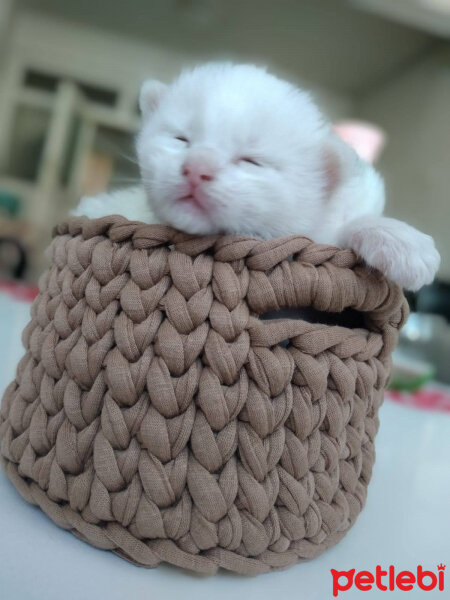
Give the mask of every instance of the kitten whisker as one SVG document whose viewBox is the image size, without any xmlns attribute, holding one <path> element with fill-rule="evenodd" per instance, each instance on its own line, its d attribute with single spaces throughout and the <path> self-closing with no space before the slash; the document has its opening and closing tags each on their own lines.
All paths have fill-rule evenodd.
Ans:
<svg viewBox="0 0 450 600">
<path fill-rule="evenodd" d="M 125 159 L 131 163 L 136 165 L 139 166 L 139 162 L 133 157 L 120 151 L 118 153 L 120 157 L 124 158 Z"/>
</svg>

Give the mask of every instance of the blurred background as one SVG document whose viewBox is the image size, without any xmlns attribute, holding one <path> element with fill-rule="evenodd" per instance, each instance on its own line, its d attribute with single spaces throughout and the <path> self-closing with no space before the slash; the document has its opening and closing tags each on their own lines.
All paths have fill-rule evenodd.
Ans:
<svg viewBox="0 0 450 600">
<path fill-rule="evenodd" d="M 81 195 L 130 184 L 138 178 L 133 142 L 139 123 L 137 101 L 140 84 L 147 76 L 169 81 L 182 67 L 206 60 L 229 59 L 267 64 L 274 72 L 310 89 L 327 115 L 368 160 L 375 160 L 386 181 L 388 193 L 387 215 L 402 219 L 434 236 L 443 259 L 438 282 L 409 297 L 414 313 L 405 329 L 397 361 L 400 389 L 413 388 L 430 379 L 450 382 L 449 288 L 450 276 L 450 0 L 206 0 L 141 0 L 97 2 L 90 0 L 0 0 L 0 279 L 3 289 L 26 300 L 34 296 L 36 279 L 45 265 L 43 250 L 49 243 L 52 226 L 67 215 Z M 0 306 L 4 328 L 11 327 L 7 305 Z"/>
</svg>

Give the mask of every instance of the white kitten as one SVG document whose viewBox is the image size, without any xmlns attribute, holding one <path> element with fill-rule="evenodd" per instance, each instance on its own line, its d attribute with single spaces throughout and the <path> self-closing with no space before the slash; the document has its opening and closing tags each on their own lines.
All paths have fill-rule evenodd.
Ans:
<svg viewBox="0 0 450 600">
<path fill-rule="evenodd" d="M 438 268 L 440 259 L 432 238 L 399 221 L 381 216 L 384 206 L 384 188 L 382 180 L 373 168 L 358 158 L 355 152 L 335 135 L 308 94 L 254 66 L 211 63 L 184 72 L 170 87 L 154 80 L 143 84 L 140 100 L 144 122 L 136 143 L 144 188 L 154 216 L 142 211 L 140 220 L 166 223 L 192 234 L 231 233 L 254 235 L 265 239 L 292 234 L 303 234 L 319 242 L 354 248 L 369 265 L 382 271 L 407 289 L 415 290 L 432 281 Z M 130 200 L 140 194 L 125 192 L 118 196 L 103 196 L 104 214 L 118 213 L 128 216 Z M 93 204 L 85 199 L 76 213 L 99 217 L 99 198 Z"/>
</svg>

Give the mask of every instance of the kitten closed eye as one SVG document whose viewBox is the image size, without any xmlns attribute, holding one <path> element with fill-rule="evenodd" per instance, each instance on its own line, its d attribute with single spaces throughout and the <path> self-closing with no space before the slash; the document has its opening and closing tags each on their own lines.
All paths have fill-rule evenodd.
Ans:
<svg viewBox="0 0 450 600">
<path fill-rule="evenodd" d="M 186 144 L 189 144 L 189 140 L 186 137 L 182 136 L 176 136 L 175 139 Z"/>
<path fill-rule="evenodd" d="M 251 164 L 255 166 L 261 167 L 263 165 L 251 157 L 241 157 L 239 160 L 239 162 L 243 162 Z"/>
</svg>

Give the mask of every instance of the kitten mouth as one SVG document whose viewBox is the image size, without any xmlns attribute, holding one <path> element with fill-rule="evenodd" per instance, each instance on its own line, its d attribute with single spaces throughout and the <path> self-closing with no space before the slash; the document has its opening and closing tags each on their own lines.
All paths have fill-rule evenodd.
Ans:
<svg viewBox="0 0 450 600">
<path fill-rule="evenodd" d="M 188 207 L 192 207 L 196 212 L 201 212 L 202 214 L 206 214 L 210 211 L 206 201 L 200 198 L 196 195 L 191 193 L 184 196 L 179 199 L 177 203 Z"/>
</svg>

